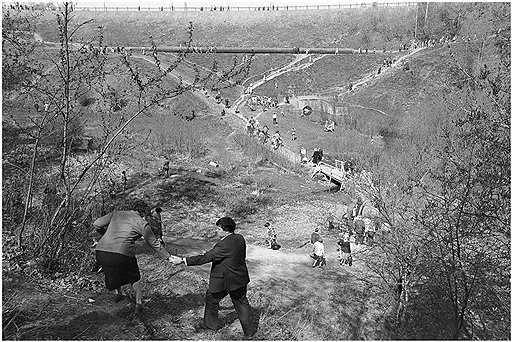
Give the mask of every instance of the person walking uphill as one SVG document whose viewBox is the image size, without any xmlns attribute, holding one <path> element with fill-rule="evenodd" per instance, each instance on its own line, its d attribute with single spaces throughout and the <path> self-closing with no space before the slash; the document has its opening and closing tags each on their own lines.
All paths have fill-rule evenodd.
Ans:
<svg viewBox="0 0 512 342">
<path fill-rule="evenodd" d="M 155 236 L 149 224 L 143 217 L 150 215 L 150 208 L 148 204 L 142 200 L 137 199 L 135 200 L 128 200 L 124 205 L 121 210 L 116 210 L 95 220 L 93 226 L 96 233 L 102 235 L 97 244 L 95 250 L 97 263 L 101 266 L 105 275 L 105 285 L 108 290 L 116 290 L 116 302 L 122 300 L 121 286 L 127 284 L 131 284 L 135 294 L 135 314 L 141 313 L 142 309 L 142 290 L 140 280 L 140 273 L 135 254 L 135 241 L 143 237 L 145 242 L 163 259 L 167 259 L 172 262 L 169 254 Z"/>
<path fill-rule="evenodd" d="M 252 337 L 255 333 L 254 323 L 251 316 L 251 308 L 246 295 L 247 291 L 247 285 L 250 280 L 245 258 L 246 258 L 246 244 L 243 236 L 235 233 L 236 223 L 231 217 L 223 217 L 216 222 L 217 230 L 222 239 L 209 251 L 201 255 L 181 258 L 173 255 L 173 263 L 177 265 L 183 263 L 187 266 L 201 265 L 212 262 L 210 274 L 209 285 L 206 294 L 206 301 L 203 324 L 205 328 L 213 330 L 221 329 L 222 325 L 218 318 L 219 304 L 224 297 L 229 294 L 240 321 L 243 330 L 246 337 Z"/>
</svg>

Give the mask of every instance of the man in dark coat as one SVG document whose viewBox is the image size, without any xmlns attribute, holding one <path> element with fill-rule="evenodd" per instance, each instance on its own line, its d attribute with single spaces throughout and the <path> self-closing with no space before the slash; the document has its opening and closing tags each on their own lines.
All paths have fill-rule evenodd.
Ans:
<svg viewBox="0 0 512 342">
<path fill-rule="evenodd" d="M 224 297 L 229 294 L 233 303 L 246 337 L 252 337 L 255 333 L 254 328 L 254 324 L 251 318 L 251 309 L 246 295 L 247 289 L 247 285 L 250 281 L 248 271 L 245 260 L 246 256 L 246 244 L 243 236 L 234 232 L 236 224 L 232 218 L 228 217 L 223 217 L 216 222 L 219 234 L 222 238 L 211 250 L 201 255 L 181 258 L 175 257 L 174 264 L 178 264 L 183 263 L 188 266 L 200 265 L 212 262 L 209 284 L 209 287 L 206 293 L 206 304 L 204 314 L 204 326 L 209 329 L 216 330 L 220 329 L 222 325 L 218 318 L 219 304 Z"/>
</svg>

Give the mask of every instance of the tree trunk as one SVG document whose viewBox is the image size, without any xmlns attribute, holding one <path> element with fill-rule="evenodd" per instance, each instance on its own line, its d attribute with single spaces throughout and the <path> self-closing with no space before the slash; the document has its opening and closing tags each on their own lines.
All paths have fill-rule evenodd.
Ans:
<svg viewBox="0 0 512 342">
<path fill-rule="evenodd" d="M 37 155 L 37 152 L 41 136 L 41 132 L 45 121 L 48 116 L 48 110 L 45 110 L 45 114 L 42 120 L 39 128 L 34 146 L 34 149 L 31 161 L 29 172 L 29 186 L 27 192 L 22 223 L 21 227 L 18 233 L 17 240 L 17 246 L 21 247 L 23 243 L 23 233 L 25 229 L 28 213 L 29 208 L 31 203 L 34 173 L 35 164 Z"/>
<path fill-rule="evenodd" d="M 26 197 L 24 211 L 21 228 L 18 232 L 17 241 L 17 247 L 21 247 L 23 243 L 23 233 L 25 229 L 28 213 L 29 208 L 31 203 L 34 172 L 35 162 L 37 154 L 37 151 L 40 139 L 40 132 L 39 130 L 35 143 L 29 171 L 29 184 Z"/>
</svg>

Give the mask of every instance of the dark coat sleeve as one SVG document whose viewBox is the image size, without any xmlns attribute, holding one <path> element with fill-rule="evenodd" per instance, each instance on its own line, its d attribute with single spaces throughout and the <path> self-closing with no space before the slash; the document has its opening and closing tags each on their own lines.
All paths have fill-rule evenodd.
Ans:
<svg viewBox="0 0 512 342">
<path fill-rule="evenodd" d="M 212 249 L 202 255 L 199 255 L 186 258 L 188 266 L 200 265 L 205 264 L 211 262 L 215 260 L 219 261 L 229 256 L 230 252 L 225 244 L 217 243 Z"/>
<path fill-rule="evenodd" d="M 243 236 L 236 234 L 232 234 L 219 242 L 209 251 L 204 254 L 185 258 L 187 266 L 200 265 L 212 262 L 210 277 L 209 290 L 213 293 L 220 292 L 224 290 L 233 291 L 248 284 L 250 280 L 245 260 L 246 254 L 246 245 Z"/>
</svg>

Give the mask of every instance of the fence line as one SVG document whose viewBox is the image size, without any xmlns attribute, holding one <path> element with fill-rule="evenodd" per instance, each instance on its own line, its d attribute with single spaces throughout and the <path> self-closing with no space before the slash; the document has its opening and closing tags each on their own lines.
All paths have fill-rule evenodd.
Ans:
<svg viewBox="0 0 512 342">
<path fill-rule="evenodd" d="M 257 11 L 268 12 L 273 11 L 306 10 L 319 10 L 350 9 L 377 7 L 405 7 L 416 6 L 418 2 L 388 2 L 384 3 L 376 2 L 363 2 L 359 3 L 354 3 L 335 4 L 325 5 L 288 5 L 278 6 L 274 5 L 270 6 L 183 6 L 160 6 L 156 7 L 146 6 L 78 6 L 72 5 L 73 11 L 141 11 L 164 12 L 175 11 L 208 12 L 213 11 L 217 12 L 240 11 Z M 41 6 L 28 3 L 26 4 L 17 2 L 13 3 L 3 3 L 2 8 L 9 9 L 59 11 L 62 8 L 53 5 L 42 8 Z"/>
</svg>

